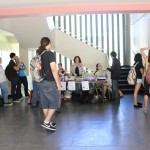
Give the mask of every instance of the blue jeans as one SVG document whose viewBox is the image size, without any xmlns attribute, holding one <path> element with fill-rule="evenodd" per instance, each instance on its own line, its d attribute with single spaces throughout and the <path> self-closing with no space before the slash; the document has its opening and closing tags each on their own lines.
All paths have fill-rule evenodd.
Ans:
<svg viewBox="0 0 150 150">
<path fill-rule="evenodd" d="M 0 83 L 0 86 L 2 97 L 4 101 L 4 103 L 8 103 L 8 94 L 7 85 L 7 81 Z"/>
<path fill-rule="evenodd" d="M 120 100 L 118 86 L 118 80 L 112 80 L 112 99 L 115 101 L 119 101 Z"/>
<path fill-rule="evenodd" d="M 39 93 L 39 89 L 38 82 L 34 81 L 32 82 L 33 86 L 33 97 L 32 106 L 36 106 L 37 105 Z"/>
</svg>

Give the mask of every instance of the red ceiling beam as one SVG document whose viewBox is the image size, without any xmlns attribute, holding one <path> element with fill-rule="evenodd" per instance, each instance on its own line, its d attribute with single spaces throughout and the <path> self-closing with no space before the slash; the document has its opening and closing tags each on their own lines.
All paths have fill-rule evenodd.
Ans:
<svg viewBox="0 0 150 150">
<path fill-rule="evenodd" d="M 8 17 L 21 16 L 38 15 L 54 15 L 71 14 L 80 14 L 103 13 L 146 13 L 150 12 L 150 3 L 146 4 L 102 4 L 94 5 L 96 4 L 80 5 L 74 5 L 56 6 L 46 6 L 27 8 L 7 9 L 0 9 L 0 17 Z"/>
</svg>

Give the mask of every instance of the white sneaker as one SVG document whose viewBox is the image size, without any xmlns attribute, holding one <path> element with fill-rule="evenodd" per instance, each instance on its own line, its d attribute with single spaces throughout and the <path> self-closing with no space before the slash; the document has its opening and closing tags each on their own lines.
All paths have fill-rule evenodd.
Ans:
<svg viewBox="0 0 150 150">
<path fill-rule="evenodd" d="M 148 112 L 148 110 L 144 108 L 143 111 L 146 115 Z"/>
<path fill-rule="evenodd" d="M 24 100 L 23 99 L 23 96 L 22 98 L 17 99 L 20 101 Z"/>
<path fill-rule="evenodd" d="M 12 106 L 14 104 L 10 102 L 6 102 L 8 103 L 4 103 L 4 106 Z"/>
</svg>

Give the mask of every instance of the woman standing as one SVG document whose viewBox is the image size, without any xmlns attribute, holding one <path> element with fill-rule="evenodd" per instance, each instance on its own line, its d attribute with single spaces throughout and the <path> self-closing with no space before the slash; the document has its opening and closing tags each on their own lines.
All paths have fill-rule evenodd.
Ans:
<svg viewBox="0 0 150 150">
<path fill-rule="evenodd" d="M 71 67 L 70 72 L 75 76 L 81 76 L 83 71 L 83 65 L 79 56 L 75 56 L 74 59 L 74 63 Z"/>
<path fill-rule="evenodd" d="M 38 50 L 38 54 L 40 54 L 44 51 L 46 51 L 42 54 L 41 59 L 43 69 L 46 74 L 44 80 L 39 83 L 39 88 L 41 104 L 45 118 L 43 123 L 41 126 L 47 129 L 55 131 L 57 129 L 55 128 L 56 124 L 55 123 L 51 121 L 51 119 L 56 109 L 60 107 L 60 96 L 59 91 L 61 90 L 61 86 L 56 65 L 56 62 L 54 54 L 50 49 L 51 49 L 51 42 L 49 38 L 47 37 L 43 37 L 41 40 L 41 45 Z"/>
<path fill-rule="evenodd" d="M 149 85 L 146 81 L 146 72 L 148 69 L 148 65 L 150 62 L 150 48 L 142 48 L 140 49 L 141 53 L 141 54 L 145 61 L 145 66 L 146 64 L 145 68 L 144 77 L 144 86 L 145 90 L 144 95 L 144 113 L 147 113 L 148 111 L 148 101 L 149 95 L 150 83 Z M 146 50 L 149 50 L 148 56 L 146 55 L 144 51 Z"/>
<path fill-rule="evenodd" d="M 137 80 L 136 78 L 136 83 L 134 91 L 134 108 L 141 108 L 142 107 L 142 103 L 138 102 L 138 93 L 142 85 L 142 75 L 144 72 L 144 68 L 142 62 L 142 57 L 140 53 L 137 53 L 134 58 L 135 64 L 134 62 L 135 67 L 136 75 Z"/>
</svg>

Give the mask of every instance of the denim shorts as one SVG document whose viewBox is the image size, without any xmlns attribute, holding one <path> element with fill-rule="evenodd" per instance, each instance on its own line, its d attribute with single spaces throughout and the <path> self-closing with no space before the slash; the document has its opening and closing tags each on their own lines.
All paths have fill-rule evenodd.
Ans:
<svg viewBox="0 0 150 150">
<path fill-rule="evenodd" d="M 137 77 L 136 83 L 143 83 L 143 80 L 142 79 L 138 79 Z"/>
<path fill-rule="evenodd" d="M 52 82 L 44 80 L 43 81 L 39 83 L 39 86 L 40 100 L 42 108 L 43 109 L 56 109 L 60 107 L 60 91 L 57 90 L 56 82 L 54 81 L 50 81 Z"/>
</svg>

